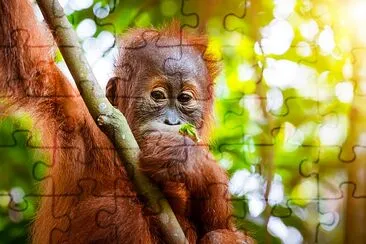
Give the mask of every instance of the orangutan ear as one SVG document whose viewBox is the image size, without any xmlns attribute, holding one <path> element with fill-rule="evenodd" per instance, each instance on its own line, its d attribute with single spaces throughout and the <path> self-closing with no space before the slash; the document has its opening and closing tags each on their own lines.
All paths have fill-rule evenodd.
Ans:
<svg viewBox="0 0 366 244">
<path fill-rule="evenodd" d="M 117 92 L 116 88 L 117 90 L 118 77 L 112 77 L 108 82 L 106 88 L 106 96 L 107 98 L 113 106 L 116 106 L 117 100 L 116 94 Z"/>
</svg>

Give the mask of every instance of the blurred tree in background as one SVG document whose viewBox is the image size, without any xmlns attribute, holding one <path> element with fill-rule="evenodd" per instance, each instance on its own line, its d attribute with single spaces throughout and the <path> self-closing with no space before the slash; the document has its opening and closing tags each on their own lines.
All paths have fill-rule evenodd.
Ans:
<svg viewBox="0 0 366 244">
<path fill-rule="evenodd" d="M 216 81 L 216 122 L 212 134 L 212 150 L 222 167 L 228 170 L 231 176 L 230 187 L 238 225 L 248 230 L 259 243 L 315 243 L 361 243 L 366 241 L 362 228 L 366 220 L 366 169 L 364 161 L 366 157 L 366 128 L 363 124 L 366 113 L 365 103 L 366 91 L 366 32 L 362 25 L 366 20 L 366 3 L 361 0 L 338 1 L 334 0 L 226 0 L 195 1 L 191 0 L 136 0 L 132 1 L 114 0 L 61 0 L 70 21 L 74 25 L 85 53 L 100 83 L 104 87 L 113 74 L 114 62 L 118 47 L 117 36 L 124 33 L 129 27 L 160 26 L 172 19 L 179 19 L 185 31 L 206 33 L 211 41 L 207 48 L 214 51 L 223 64 L 223 72 Z M 30 223 L 36 207 L 37 191 L 36 184 L 41 178 L 42 172 L 33 172 L 34 165 L 45 161 L 47 154 L 42 154 L 36 145 L 40 140 L 38 133 L 29 133 L 33 123 L 31 117 L 25 113 L 2 118 L 0 128 L 0 243 L 15 243 L 26 242 Z M 62 57 L 58 53 L 56 57 L 59 67 L 70 77 Z M 35 5 L 35 10 L 42 19 L 39 11 Z"/>
</svg>

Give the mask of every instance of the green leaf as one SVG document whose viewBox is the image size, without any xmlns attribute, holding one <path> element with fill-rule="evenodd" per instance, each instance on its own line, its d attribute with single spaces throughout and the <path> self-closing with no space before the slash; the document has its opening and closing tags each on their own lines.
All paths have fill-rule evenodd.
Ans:
<svg viewBox="0 0 366 244">
<path fill-rule="evenodd" d="M 185 123 L 187 124 L 184 124 L 180 127 L 179 132 L 182 135 L 187 136 L 193 140 L 193 141 L 198 142 L 200 141 L 200 139 L 199 137 L 196 129 L 195 126 L 189 123 Z"/>
</svg>

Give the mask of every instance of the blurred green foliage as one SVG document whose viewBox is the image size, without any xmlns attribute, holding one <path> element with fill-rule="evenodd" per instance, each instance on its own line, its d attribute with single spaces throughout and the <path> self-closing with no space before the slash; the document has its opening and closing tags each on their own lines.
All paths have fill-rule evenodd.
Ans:
<svg viewBox="0 0 366 244">
<path fill-rule="evenodd" d="M 0 206 L 0 243 L 24 243 L 27 238 L 27 230 L 30 221 L 34 215 L 35 209 L 35 202 L 28 199 L 25 201 L 20 200 L 27 194 L 37 193 L 36 182 L 32 174 L 32 169 L 35 162 L 43 157 L 29 147 L 28 144 L 32 135 L 30 131 L 32 124 L 32 118 L 26 113 L 19 113 L 1 119 L 0 128 Z M 33 130 L 33 141 L 35 141 L 35 130 Z"/>
</svg>

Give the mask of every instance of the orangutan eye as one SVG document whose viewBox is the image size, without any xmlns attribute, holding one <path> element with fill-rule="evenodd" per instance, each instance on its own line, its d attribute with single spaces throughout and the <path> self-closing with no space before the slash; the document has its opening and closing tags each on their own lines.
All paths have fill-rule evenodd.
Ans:
<svg viewBox="0 0 366 244">
<path fill-rule="evenodd" d="M 185 104 L 183 103 L 187 103 L 190 102 L 193 98 L 193 97 L 190 93 L 186 92 L 184 92 L 180 94 L 177 99 L 178 99 L 179 102 Z"/>
<path fill-rule="evenodd" d="M 153 90 L 151 93 L 151 97 L 155 100 L 157 101 L 160 100 L 166 99 L 166 96 L 164 92 L 160 89 L 155 89 L 157 90 Z"/>
</svg>

